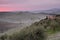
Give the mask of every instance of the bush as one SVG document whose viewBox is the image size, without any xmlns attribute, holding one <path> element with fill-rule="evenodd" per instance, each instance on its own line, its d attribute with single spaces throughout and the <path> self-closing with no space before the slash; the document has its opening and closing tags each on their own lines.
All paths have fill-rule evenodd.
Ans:
<svg viewBox="0 0 60 40">
<path fill-rule="evenodd" d="M 34 26 L 32 27 L 27 27 L 21 30 L 20 32 L 13 35 L 12 34 L 12 38 L 9 40 L 45 40 L 46 37 L 45 34 L 44 30 L 40 29 L 40 27 Z"/>
<path fill-rule="evenodd" d="M 0 40 L 6 40 L 8 36 L 7 35 L 7 34 L 0 36 Z"/>
<path fill-rule="evenodd" d="M 23 28 L 20 32 L 12 34 L 13 35 L 4 35 L 0 37 L 1 40 L 45 40 L 46 38 L 46 34 L 44 30 L 42 30 L 44 29 L 39 26 L 32 26 L 32 25 L 29 27 Z"/>
<path fill-rule="evenodd" d="M 34 26 L 35 25 L 36 26 L 43 27 L 46 31 L 48 34 L 54 33 L 60 31 L 60 19 L 55 18 L 57 19 L 45 19 L 47 18 L 43 19 L 38 22 L 36 22 L 30 26 Z"/>
</svg>

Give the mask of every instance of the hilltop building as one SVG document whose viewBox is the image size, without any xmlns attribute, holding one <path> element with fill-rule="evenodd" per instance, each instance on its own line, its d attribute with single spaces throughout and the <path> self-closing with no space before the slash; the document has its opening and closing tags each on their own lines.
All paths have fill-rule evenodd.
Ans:
<svg viewBox="0 0 60 40">
<path fill-rule="evenodd" d="M 55 14 L 54 15 L 50 15 L 46 16 L 47 19 L 51 19 L 52 20 L 58 18 L 59 20 L 60 16 L 60 15 L 56 14 L 58 15 Z"/>
</svg>

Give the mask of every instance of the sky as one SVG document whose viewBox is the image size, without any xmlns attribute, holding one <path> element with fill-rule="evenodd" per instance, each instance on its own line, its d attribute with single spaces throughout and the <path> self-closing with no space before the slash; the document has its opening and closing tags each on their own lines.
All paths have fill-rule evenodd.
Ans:
<svg viewBox="0 0 60 40">
<path fill-rule="evenodd" d="M 60 0 L 0 0 L 0 11 L 23 11 L 30 10 L 28 11 L 37 10 L 44 10 L 52 8 L 60 8 Z"/>
</svg>

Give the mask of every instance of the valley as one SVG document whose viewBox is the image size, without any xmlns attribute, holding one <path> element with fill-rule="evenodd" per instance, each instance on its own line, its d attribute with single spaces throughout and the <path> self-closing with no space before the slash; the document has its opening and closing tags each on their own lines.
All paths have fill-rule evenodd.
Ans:
<svg viewBox="0 0 60 40">
<path fill-rule="evenodd" d="M 5 14 L 0 13 L 1 14 L 0 17 L 0 31 L 1 35 L 3 33 L 9 32 L 7 33 L 12 33 L 16 31 L 17 30 L 19 30 L 24 27 L 28 26 L 37 21 L 41 21 L 39 20 L 46 18 L 46 15 L 40 14 L 27 13 L 14 13 L 16 14 L 12 13 L 11 14 L 9 13 L 3 13 Z"/>
</svg>

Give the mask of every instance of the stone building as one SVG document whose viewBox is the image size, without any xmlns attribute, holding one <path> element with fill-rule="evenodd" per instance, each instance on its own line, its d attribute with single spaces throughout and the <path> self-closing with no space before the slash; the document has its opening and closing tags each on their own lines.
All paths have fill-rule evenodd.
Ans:
<svg viewBox="0 0 60 40">
<path fill-rule="evenodd" d="M 50 15 L 46 16 L 47 18 L 52 20 L 58 18 L 60 18 L 60 15 L 58 15 L 54 14 L 56 15 Z"/>
</svg>

